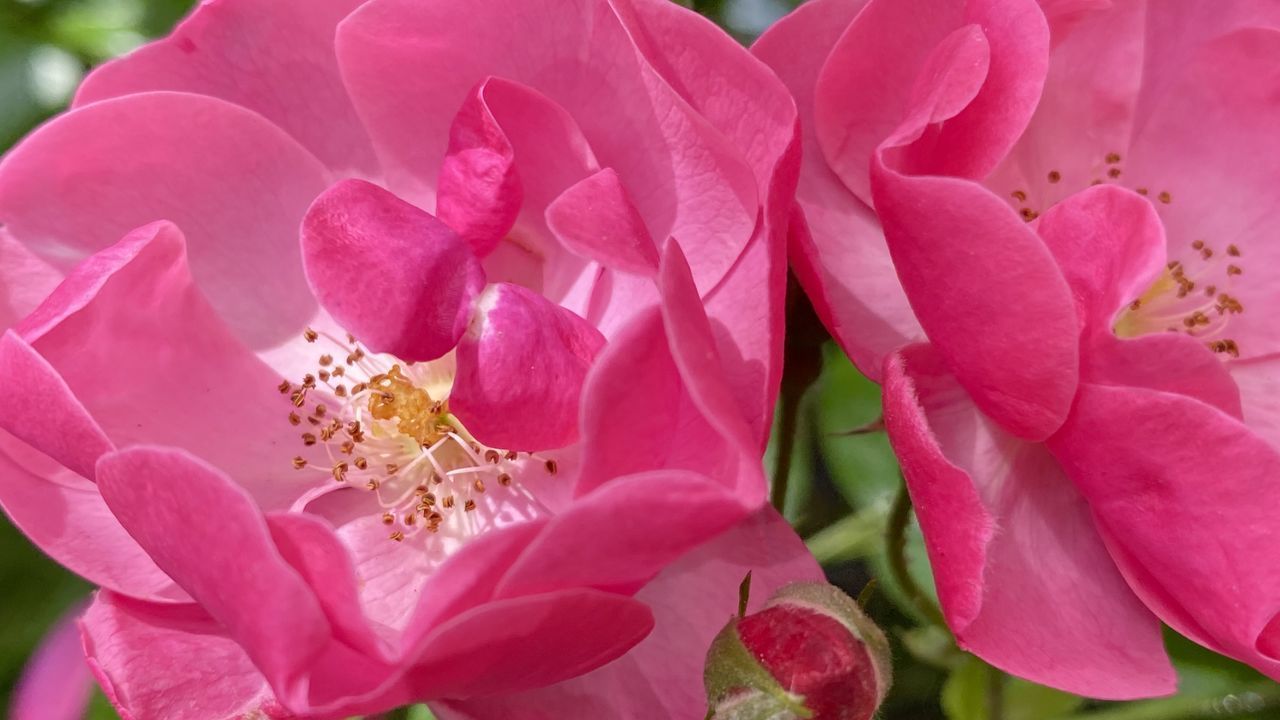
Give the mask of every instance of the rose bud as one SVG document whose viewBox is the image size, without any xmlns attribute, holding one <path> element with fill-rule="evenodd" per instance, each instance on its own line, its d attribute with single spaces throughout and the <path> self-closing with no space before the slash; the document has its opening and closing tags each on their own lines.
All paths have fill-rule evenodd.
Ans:
<svg viewBox="0 0 1280 720">
<path fill-rule="evenodd" d="M 716 720 L 789 720 L 800 718 L 815 720 L 867 720 L 872 717 L 888 690 L 891 680 L 890 654 L 886 638 L 852 599 L 830 584 L 796 583 L 780 589 L 760 612 L 733 618 L 713 641 L 708 654 L 704 680 L 711 709 L 707 717 Z"/>
</svg>

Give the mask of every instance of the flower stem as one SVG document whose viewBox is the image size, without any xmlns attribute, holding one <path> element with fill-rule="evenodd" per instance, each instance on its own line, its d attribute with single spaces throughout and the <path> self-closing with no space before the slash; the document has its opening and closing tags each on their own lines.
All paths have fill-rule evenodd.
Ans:
<svg viewBox="0 0 1280 720">
<path fill-rule="evenodd" d="M 1005 674 L 997 668 L 987 665 L 987 696 L 988 720 L 1003 720 L 1005 714 L 1004 710 L 1005 700 Z"/>
<path fill-rule="evenodd" d="M 904 482 L 900 488 L 889 513 L 885 534 L 885 542 L 890 573 L 898 587 L 917 612 L 929 622 L 945 626 L 945 621 L 940 610 L 922 590 L 910 574 L 906 553 L 906 534 L 912 510 L 912 503 L 910 495 Z"/>
<path fill-rule="evenodd" d="M 814 311 L 796 277 L 789 273 L 785 299 L 786 333 L 783 352 L 783 371 L 779 391 L 779 420 L 777 426 L 776 461 L 770 491 L 770 503 L 782 514 L 785 508 L 791 465 L 796 445 L 799 414 L 802 410 L 804 394 L 822 372 L 822 346 L 829 336 Z"/>
</svg>

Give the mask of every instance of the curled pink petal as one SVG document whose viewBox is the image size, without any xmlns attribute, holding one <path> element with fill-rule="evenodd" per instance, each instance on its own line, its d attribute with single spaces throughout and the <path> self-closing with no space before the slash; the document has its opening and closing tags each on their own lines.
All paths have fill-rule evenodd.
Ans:
<svg viewBox="0 0 1280 720">
<path fill-rule="evenodd" d="M 575 252 L 609 267 L 640 275 L 650 275 L 656 272 L 658 264 L 657 250 L 643 220 L 615 171 L 606 168 L 576 184 L 559 196 L 547 209 L 547 223 L 559 241 Z"/>
<path fill-rule="evenodd" d="M 470 248 L 452 230 L 432 216 L 371 183 L 349 179 L 335 185 L 318 198 L 308 212 L 302 227 L 302 248 L 307 277 L 322 305 L 338 322 L 374 352 L 387 352 L 407 361 L 435 359 L 450 351 L 464 332 L 471 307 L 484 282 L 483 273 Z"/>
</svg>

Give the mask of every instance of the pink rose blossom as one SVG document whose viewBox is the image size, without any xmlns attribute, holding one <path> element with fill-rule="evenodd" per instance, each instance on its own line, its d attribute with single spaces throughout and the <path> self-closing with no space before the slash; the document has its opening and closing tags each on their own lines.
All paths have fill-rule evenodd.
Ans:
<svg viewBox="0 0 1280 720">
<path fill-rule="evenodd" d="M 1082 695 L 1120 699 L 1173 692 L 1175 677 L 1162 647 L 1160 623 L 1280 680 L 1280 575 L 1275 573 L 1280 492 L 1280 432 L 1275 395 L 1280 334 L 1270 314 L 1278 299 L 1272 261 L 1280 164 L 1275 129 L 1280 123 L 1280 12 L 1272 3 L 994 0 L 814 0 L 775 27 L 753 49 L 781 75 L 798 99 L 807 155 L 797 196 L 806 221 L 795 228 L 792 258 L 819 312 L 859 367 L 885 385 L 885 422 L 918 510 L 945 615 L 961 644 L 1002 669 Z"/>
<path fill-rule="evenodd" d="M 710 23 L 664 0 L 582 0 L 571 3 L 209 0 L 170 36 L 94 71 L 70 111 L 33 133 L 0 163 L 0 381 L 0 504 L 49 555 L 103 587 L 81 622 L 88 661 L 107 694 L 127 718 L 340 717 L 430 699 L 447 718 L 564 716 L 563 707 L 593 708 L 592 717 L 700 717 L 705 706 L 699 681 L 702 658 L 746 569 L 765 589 L 819 574 L 801 543 L 764 501 L 761 454 L 780 373 L 783 230 L 798 169 L 795 109 L 776 77 Z"/>
</svg>

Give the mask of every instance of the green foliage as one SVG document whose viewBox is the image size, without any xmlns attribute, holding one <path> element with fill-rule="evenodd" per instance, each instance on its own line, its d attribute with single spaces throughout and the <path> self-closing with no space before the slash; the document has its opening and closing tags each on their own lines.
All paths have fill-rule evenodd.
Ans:
<svg viewBox="0 0 1280 720">
<path fill-rule="evenodd" d="M 1003 713 L 1003 720 L 1054 720 L 1070 713 L 1082 706 L 1084 702 L 1082 698 L 1026 681 L 1006 676 L 972 656 L 967 656 L 948 678 L 942 692 L 941 704 L 949 720 L 986 720 L 992 716 L 991 709 L 993 704 L 999 704 Z"/>
</svg>

